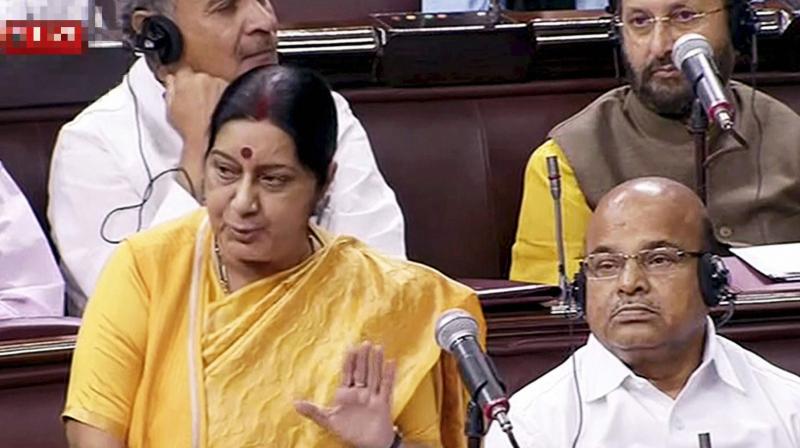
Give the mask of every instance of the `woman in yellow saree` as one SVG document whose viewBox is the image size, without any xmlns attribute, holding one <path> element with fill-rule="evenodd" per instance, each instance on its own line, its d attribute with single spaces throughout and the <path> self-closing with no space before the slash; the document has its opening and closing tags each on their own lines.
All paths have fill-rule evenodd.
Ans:
<svg viewBox="0 0 800 448">
<path fill-rule="evenodd" d="M 335 174 L 336 109 L 329 88 L 317 75 L 300 69 L 269 67 L 248 72 L 227 87 L 212 117 L 204 180 L 207 207 L 186 217 L 132 237 L 122 243 L 106 267 L 85 314 L 74 357 L 64 417 L 71 447 L 334 447 L 385 448 L 402 446 L 461 447 L 466 400 L 454 361 L 442 353 L 433 339 L 435 319 L 446 309 L 458 307 L 480 317 L 480 307 L 472 291 L 423 266 L 387 257 L 346 236 L 334 237 L 310 224 L 309 218 Z M 384 366 L 383 356 L 397 363 Z M 360 345 L 368 340 L 381 346 Z"/>
</svg>

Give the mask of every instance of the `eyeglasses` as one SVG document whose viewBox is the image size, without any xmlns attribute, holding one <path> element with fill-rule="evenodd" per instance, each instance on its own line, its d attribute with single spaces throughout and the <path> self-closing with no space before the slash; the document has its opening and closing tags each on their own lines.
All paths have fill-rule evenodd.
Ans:
<svg viewBox="0 0 800 448">
<path fill-rule="evenodd" d="M 654 16 L 641 12 L 636 12 L 622 20 L 617 19 L 616 26 L 623 26 L 628 29 L 634 34 L 640 36 L 645 36 L 650 34 L 654 30 L 656 23 L 660 22 L 667 26 L 680 31 L 690 31 L 694 29 L 708 16 L 724 11 L 726 8 L 723 7 L 707 11 L 698 11 L 688 8 L 680 8 L 665 16 Z"/>
<path fill-rule="evenodd" d="M 670 247 L 657 248 L 642 250 L 632 255 L 620 253 L 597 253 L 587 256 L 583 262 L 588 277 L 598 279 L 608 279 L 618 277 L 624 269 L 629 259 L 634 259 L 646 273 L 656 275 L 670 272 L 676 269 L 686 259 L 692 257 L 701 257 L 704 252 L 692 252 Z"/>
</svg>

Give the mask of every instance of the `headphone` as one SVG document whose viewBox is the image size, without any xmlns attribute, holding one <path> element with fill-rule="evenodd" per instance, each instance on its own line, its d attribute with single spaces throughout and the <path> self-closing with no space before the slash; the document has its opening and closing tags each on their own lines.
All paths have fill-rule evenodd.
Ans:
<svg viewBox="0 0 800 448">
<path fill-rule="evenodd" d="M 158 62 L 162 65 L 167 65 L 178 61 L 182 55 L 183 47 L 183 39 L 180 31 L 177 25 L 170 19 L 163 15 L 153 15 L 144 19 L 141 31 L 134 36 L 133 50 L 147 54 L 154 54 Z"/>
<path fill-rule="evenodd" d="M 723 301 L 731 301 L 736 298 L 730 287 L 730 272 L 720 257 L 709 253 L 705 253 L 698 259 L 698 277 L 701 296 L 706 306 L 710 308 L 718 305 Z M 587 279 L 585 264 L 582 262 L 579 270 L 569 288 L 569 293 L 577 308 L 579 313 L 585 313 L 586 307 Z"/>
<path fill-rule="evenodd" d="M 758 18 L 751 4 L 750 0 L 726 0 L 725 8 L 728 10 L 729 20 L 729 28 L 731 35 L 731 41 L 734 47 L 739 53 L 749 57 L 752 56 L 752 44 L 758 30 Z M 619 31 L 616 20 L 612 22 L 609 34 L 612 41 L 617 44 L 621 43 L 623 34 Z M 609 5 L 605 11 L 617 17 L 618 11 L 618 7 L 620 0 L 609 0 Z"/>
<path fill-rule="evenodd" d="M 177 25 L 168 17 L 161 15 L 154 15 L 143 19 L 142 28 L 134 37 L 132 47 L 134 51 L 154 56 L 159 64 L 166 65 L 176 62 L 180 59 L 183 49 L 183 38 Z M 143 224 L 143 217 L 144 207 L 150 199 L 154 190 L 155 183 L 164 176 L 171 173 L 179 173 L 185 176 L 190 187 L 192 196 L 196 196 L 191 179 L 187 172 L 181 167 L 167 169 L 154 176 L 146 159 L 142 141 L 141 121 L 139 115 L 139 101 L 130 80 L 130 74 L 126 74 L 125 81 L 133 100 L 139 153 L 148 178 L 148 182 L 142 195 L 142 199 L 139 203 L 114 208 L 105 215 L 100 227 L 100 236 L 103 241 L 112 245 L 120 244 L 124 239 L 113 239 L 108 237 L 105 231 L 109 221 L 115 214 L 127 211 L 137 211 L 137 223 L 136 232 L 141 231 Z"/>
</svg>

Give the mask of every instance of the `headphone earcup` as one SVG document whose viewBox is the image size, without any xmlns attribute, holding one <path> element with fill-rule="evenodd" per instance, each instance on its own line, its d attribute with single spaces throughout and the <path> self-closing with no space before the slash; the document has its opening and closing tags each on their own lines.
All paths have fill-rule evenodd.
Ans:
<svg viewBox="0 0 800 448">
<path fill-rule="evenodd" d="M 721 258 L 715 255 L 708 253 L 703 254 L 698 263 L 698 276 L 701 293 L 704 303 L 709 307 L 715 307 L 724 299 L 730 296 L 729 286 L 730 282 L 730 275 L 728 270 Z"/>
<path fill-rule="evenodd" d="M 167 65 L 178 61 L 182 55 L 183 47 L 183 40 L 179 29 L 175 23 L 167 17 L 162 15 L 154 15 L 143 20 L 141 32 L 136 36 L 135 49 L 142 52 L 151 53 L 155 53 L 159 63 L 163 65 Z"/>
<path fill-rule="evenodd" d="M 576 274 L 571 284 L 569 293 L 573 302 L 577 309 L 578 313 L 583 314 L 585 313 L 586 293 L 587 280 L 586 279 L 585 268 L 582 263 L 579 270 Z"/>
</svg>

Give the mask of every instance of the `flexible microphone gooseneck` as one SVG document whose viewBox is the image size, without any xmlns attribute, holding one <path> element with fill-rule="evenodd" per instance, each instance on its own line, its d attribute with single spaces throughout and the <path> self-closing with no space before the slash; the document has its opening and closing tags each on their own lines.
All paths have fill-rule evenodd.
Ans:
<svg viewBox="0 0 800 448">
<path fill-rule="evenodd" d="M 504 387 L 498 379 L 495 369 L 487 355 L 483 351 L 478 342 L 478 325 L 476 320 L 466 311 L 459 309 L 451 309 L 442 314 L 437 320 L 435 332 L 436 341 L 441 348 L 454 356 L 458 364 L 462 379 L 473 401 L 481 408 L 486 419 L 490 421 L 496 421 L 507 435 L 512 447 L 519 448 L 514 436 L 512 424 L 507 414 L 509 410 L 509 404 Z"/>
<path fill-rule="evenodd" d="M 561 178 L 557 156 L 549 156 L 546 158 L 550 190 L 553 201 L 555 224 L 555 237 L 557 246 L 559 286 L 561 290 L 560 302 L 558 306 L 553 308 L 554 312 L 569 312 L 574 311 L 573 304 L 568 293 L 569 289 L 569 281 L 566 272 L 566 259 L 564 243 Z"/>
</svg>

